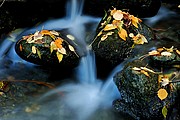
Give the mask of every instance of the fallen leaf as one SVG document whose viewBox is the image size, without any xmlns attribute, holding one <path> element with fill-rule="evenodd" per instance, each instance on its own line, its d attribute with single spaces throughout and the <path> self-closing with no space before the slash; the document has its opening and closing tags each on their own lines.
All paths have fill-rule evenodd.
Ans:
<svg viewBox="0 0 180 120">
<path fill-rule="evenodd" d="M 108 24 L 104 27 L 104 31 L 107 31 L 112 30 L 117 28 L 118 27 L 112 24 Z"/>
<path fill-rule="evenodd" d="M 56 52 L 57 57 L 59 61 L 60 62 L 61 62 L 63 58 L 63 54 L 62 54 L 58 52 Z"/>
<path fill-rule="evenodd" d="M 74 53 L 75 50 L 73 46 L 69 45 L 68 46 L 71 52 L 72 50 Z"/>
<path fill-rule="evenodd" d="M 172 53 L 165 51 L 160 53 L 162 54 L 160 55 L 165 56 L 171 56 L 172 54 Z"/>
<path fill-rule="evenodd" d="M 119 37 L 125 41 L 126 41 L 126 39 L 128 35 L 126 30 L 122 28 L 118 33 Z"/>
<path fill-rule="evenodd" d="M 148 55 L 152 56 L 159 55 L 160 55 L 160 52 L 156 51 L 158 50 L 153 50 L 149 52 L 148 51 Z"/>
<path fill-rule="evenodd" d="M 35 54 L 36 54 L 36 47 L 34 46 L 32 46 L 32 53 Z"/>
<path fill-rule="evenodd" d="M 116 20 L 122 20 L 123 16 L 122 11 L 118 10 L 116 10 L 113 14 L 113 18 Z"/>
<path fill-rule="evenodd" d="M 160 89 L 159 89 L 157 94 L 160 99 L 162 100 L 166 98 L 167 98 L 168 94 L 166 90 L 162 88 Z"/>
<path fill-rule="evenodd" d="M 168 111 L 165 105 L 162 109 L 162 113 L 164 117 L 165 118 L 166 118 Z"/>
<path fill-rule="evenodd" d="M 58 52 L 62 54 L 66 54 L 66 49 L 64 48 L 58 48 Z"/>
</svg>

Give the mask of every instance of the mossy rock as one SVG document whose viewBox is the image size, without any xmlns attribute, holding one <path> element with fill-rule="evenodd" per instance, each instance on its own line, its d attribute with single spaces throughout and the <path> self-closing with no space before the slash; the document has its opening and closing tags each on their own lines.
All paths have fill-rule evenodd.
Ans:
<svg viewBox="0 0 180 120">
<path fill-rule="evenodd" d="M 39 31 L 33 34 L 30 34 L 26 36 L 24 36 L 19 40 L 17 42 L 15 46 L 15 50 L 18 55 L 23 59 L 27 61 L 38 65 L 49 66 L 60 66 L 71 67 L 71 68 L 75 67 L 79 64 L 79 60 L 80 56 L 76 52 L 75 44 L 70 40 L 69 40 L 62 38 L 60 32 L 49 30 L 41 30 L 43 31 Z"/>
</svg>

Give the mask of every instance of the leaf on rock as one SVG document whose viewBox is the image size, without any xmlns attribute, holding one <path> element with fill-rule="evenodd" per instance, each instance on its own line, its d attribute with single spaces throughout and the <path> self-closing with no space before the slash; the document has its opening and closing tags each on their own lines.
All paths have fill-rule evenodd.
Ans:
<svg viewBox="0 0 180 120">
<path fill-rule="evenodd" d="M 138 28 L 138 24 L 140 20 L 141 21 L 139 18 L 135 17 L 132 15 L 130 15 L 131 20 L 134 27 L 135 26 L 137 28 Z"/>
<path fill-rule="evenodd" d="M 162 113 L 164 117 L 165 118 L 166 118 L 168 111 L 165 105 L 162 109 Z"/>
<path fill-rule="evenodd" d="M 68 46 L 70 50 L 71 51 L 75 52 L 75 50 L 73 46 L 69 45 Z"/>
<path fill-rule="evenodd" d="M 126 30 L 122 28 L 118 33 L 119 37 L 125 41 L 126 41 L 126 39 L 128 35 Z"/>
<path fill-rule="evenodd" d="M 160 55 L 160 51 L 159 53 L 157 50 L 153 50 L 149 52 L 148 51 L 148 55 L 153 56 Z"/>
<path fill-rule="evenodd" d="M 57 57 L 59 61 L 60 62 L 61 62 L 63 58 L 63 54 L 62 54 L 58 52 L 56 52 Z"/>
<path fill-rule="evenodd" d="M 116 20 L 122 20 L 123 16 L 122 11 L 118 10 L 116 10 L 113 14 L 113 18 Z"/>
<path fill-rule="evenodd" d="M 50 46 L 50 50 L 51 54 L 55 49 L 56 51 L 57 47 L 54 41 L 52 42 L 51 42 Z"/>
<path fill-rule="evenodd" d="M 59 36 L 55 41 L 55 43 L 56 47 L 61 49 L 63 46 L 62 47 L 63 38 L 62 40 Z"/>
<path fill-rule="evenodd" d="M 58 48 L 58 52 L 62 54 L 66 54 L 66 49 L 64 48 Z"/>
<path fill-rule="evenodd" d="M 107 31 L 112 30 L 117 28 L 118 27 L 112 24 L 108 24 L 104 27 L 104 31 Z"/>
<path fill-rule="evenodd" d="M 159 89 L 157 94 L 160 99 L 162 100 L 166 98 L 167 98 L 168 94 L 166 90 L 162 88 L 160 89 Z"/>
<path fill-rule="evenodd" d="M 176 52 L 179 56 L 180 55 L 180 51 L 178 50 L 176 50 Z"/>
<path fill-rule="evenodd" d="M 23 48 L 21 43 L 19 47 L 20 51 L 23 51 Z"/>
<path fill-rule="evenodd" d="M 32 53 L 35 54 L 36 54 L 36 47 L 34 46 L 32 46 Z"/>
<path fill-rule="evenodd" d="M 38 57 L 41 59 L 41 53 L 39 49 L 35 49 L 37 50 Z"/>
</svg>

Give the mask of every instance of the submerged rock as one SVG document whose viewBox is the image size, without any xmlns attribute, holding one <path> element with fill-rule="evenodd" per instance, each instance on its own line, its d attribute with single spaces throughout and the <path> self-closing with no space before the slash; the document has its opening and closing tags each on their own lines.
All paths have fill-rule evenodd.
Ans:
<svg viewBox="0 0 180 120">
<path fill-rule="evenodd" d="M 73 40 L 76 39 L 71 35 L 66 35 L 68 36 L 64 39 L 60 32 L 59 32 L 52 30 L 41 30 L 43 31 L 38 31 L 33 34 L 30 34 L 26 36 L 24 36 L 18 41 L 17 42 L 15 46 L 15 49 L 18 55 L 23 59 L 27 61 L 38 65 L 51 66 L 58 66 L 75 67 L 78 65 L 79 61 L 79 53 L 77 53 L 77 46 Z"/>
</svg>

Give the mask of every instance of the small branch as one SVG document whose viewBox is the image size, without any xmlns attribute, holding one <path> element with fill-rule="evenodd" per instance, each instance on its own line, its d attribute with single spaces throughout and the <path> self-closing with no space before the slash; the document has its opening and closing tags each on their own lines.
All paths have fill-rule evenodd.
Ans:
<svg viewBox="0 0 180 120">
<path fill-rule="evenodd" d="M 0 81 L 13 82 L 23 82 L 34 83 L 46 86 L 50 88 L 51 89 L 55 88 L 55 85 L 54 85 L 50 83 L 40 81 L 32 80 L 2 80 Z"/>
<path fill-rule="evenodd" d="M 0 8 L 1 8 L 3 4 L 4 4 L 6 0 L 3 0 L 1 4 L 0 3 Z"/>
</svg>

